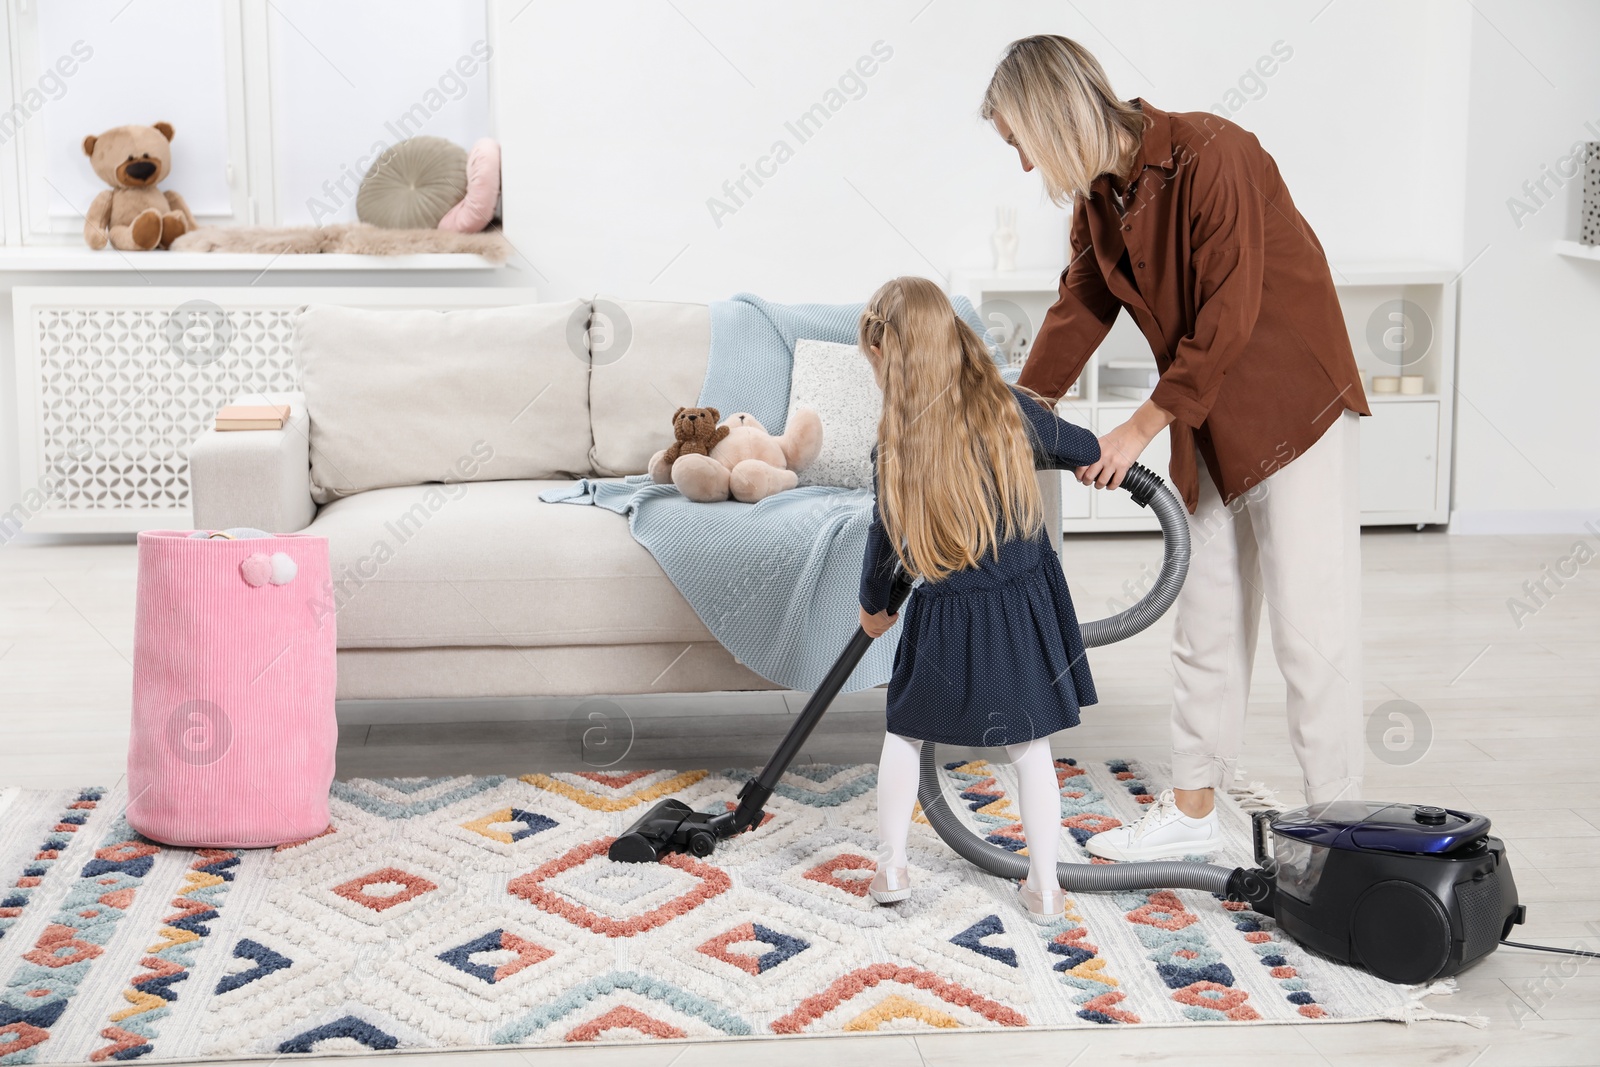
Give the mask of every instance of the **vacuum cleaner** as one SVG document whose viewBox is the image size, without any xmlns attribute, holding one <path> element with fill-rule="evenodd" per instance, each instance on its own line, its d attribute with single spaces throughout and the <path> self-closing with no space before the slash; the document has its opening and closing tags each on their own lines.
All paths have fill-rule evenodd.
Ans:
<svg viewBox="0 0 1600 1067">
<path fill-rule="evenodd" d="M 1392 803 L 1334 802 L 1284 812 L 1264 811 L 1252 816 L 1256 868 L 1234 868 L 1184 861 L 1057 865 L 1061 888 L 1078 893 L 1166 888 L 1204 890 L 1271 916 L 1300 944 L 1340 962 L 1357 965 L 1390 982 L 1415 984 L 1453 975 L 1495 949 L 1525 917 L 1504 848 L 1484 816 L 1434 806 Z M 658 802 L 609 847 L 609 858 L 621 862 L 654 862 L 670 851 L 709 857 L 719 840 L 757 827 L 776 786 L 873 640 L 859 627 L 761 773 L 745 783 L 732 810 L 705 814 L 673 798 Z M 1080 627 L 1086 648 L 1124 640 L 1148 627 L 1172 605 L 1187 573 L 1190 548 L 1187 516 L 1180 501 L 1149 468 L 1134 464 L 1120 486 L 1158 517 L 1164 540 L 1163 566 L 1152 588 L 1131 608 Z M 918 800 L 933 829 L 957 854 L 994 875 L 1020 882 L 1028 873 L 1028 859 L 977 837 L 955 816 L 946 799 L 934 743 L 922 742 Z M 897 566 L 886 610 L 896 615 L 911 592 L 913 581 Z"/>
</svg>

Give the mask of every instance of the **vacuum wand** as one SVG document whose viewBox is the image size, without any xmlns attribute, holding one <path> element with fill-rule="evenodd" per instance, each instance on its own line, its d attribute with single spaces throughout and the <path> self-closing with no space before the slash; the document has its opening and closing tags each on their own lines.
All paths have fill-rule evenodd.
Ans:
<svg viewBox="0 0 1600 1067">
<path fill-rule="evenodd" d="M 758 824 L 763 814 L 764 805 L 799 752 L 874 640 L 865 630 L 859 627 L 819 686 L 810 697 L 796 722 L 758 775 L 746 783 L 739 795 L 740 803 L 730 816 L 731 830 L 718 836 L 730 836 Z M 886 610 L 889 615 L 896 615 L 911 592 L 913 581 L 897 561 Z"/>
<path fill-rule="evenodd" d="M 778 784 L 875 639 L 859 626 L 774 753 L 757 776 L 747 781 L 739 793 L 735 809 L 715 815 L 695 811 L 681 802 L 670 798 L 655 805 L 609 847 L 608 857 L 619 862 L 657 862 L 665 852 L 688 852 L 701 858 L 713 852 L 717 839 L 728 838 L 760 824 L 765 806 Z M 896 562 L 886 609 L 889 615 L 897 615 L 910 593 L 915 580 Z"/>
</svg>

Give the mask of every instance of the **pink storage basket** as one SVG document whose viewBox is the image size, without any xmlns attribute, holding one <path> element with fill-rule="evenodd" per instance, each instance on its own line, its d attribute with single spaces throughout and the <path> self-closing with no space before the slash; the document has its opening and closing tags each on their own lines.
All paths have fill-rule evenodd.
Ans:
<svg viewBox="0 0 1600 1067">
<path fill-rule="evenodd" d="M 328 794 L 335 767 L 335 615 L 327 606 L 330 571 L 327 539 L 299 534 L 239 540 L 191 538 L 189 531 L 152 531 L 139 534 L 132 729 L 129 753 L 127 820 L 135 830 L 154 841 L 178 846 L 244 848 L 272 846 L 317 836 L 329 826 Z"/>
</svg>

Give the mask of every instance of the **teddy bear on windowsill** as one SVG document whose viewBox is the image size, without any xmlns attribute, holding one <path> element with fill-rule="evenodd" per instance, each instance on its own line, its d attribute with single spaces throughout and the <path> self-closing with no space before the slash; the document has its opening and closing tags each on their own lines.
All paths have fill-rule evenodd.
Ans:
<svg viewBox="0 0 1600 1067">
<path fill-rule="evenodd" d="M 171 171 L 170 143 L 175 131 L 169 123 L 159 122 L 151 126 L 133 125 L 117 127 L 85 138 L 82 146 L 96 173 L 110 188 L 97 195 L 85 216 L 84 237 L 90 249 L 102 249 L 108 244 L 126 252 L 168 248 L 178 237 L 198 226 L 181 194 L 156 188 Z"/>
</svg>

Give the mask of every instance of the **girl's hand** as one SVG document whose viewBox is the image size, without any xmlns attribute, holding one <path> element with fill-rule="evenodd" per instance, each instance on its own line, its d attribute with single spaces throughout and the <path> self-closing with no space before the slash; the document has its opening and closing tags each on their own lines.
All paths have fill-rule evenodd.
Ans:
<svg viewBox="0 0 1600 1067">
<path fill-rule="evenodd" d="M 1129 468 L 1134 464 L 1156 434 L 1173 421 L 1173 416 L 1147 400 L 1128 420 L 1099 439 L 1102 455 L 1100 461 L 1075 469 L 1075 475 L 1082 484 L 1103 489 L 1118 489 Z"/>
<path fill-rule="evenodd" d="M 881 611 L 875 614 L 870 614 L 862 607 L 860 613 L 860 626 L 871 638 L 876 639 L 892 627 L 898 618 L 898 615 L 890 615 L 885 611 Z"/>
</svg>

